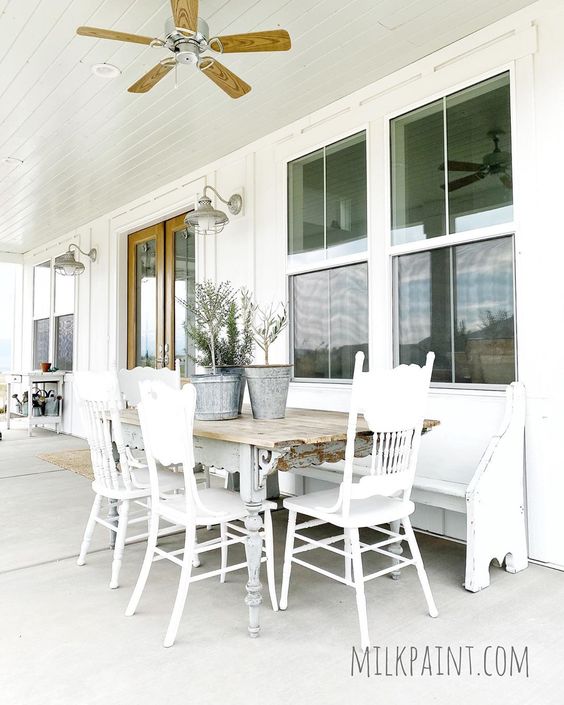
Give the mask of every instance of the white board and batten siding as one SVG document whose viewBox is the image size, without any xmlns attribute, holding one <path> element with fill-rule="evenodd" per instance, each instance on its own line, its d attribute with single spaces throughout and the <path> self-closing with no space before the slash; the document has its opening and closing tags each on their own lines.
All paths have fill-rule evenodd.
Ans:
<svg viewBox="0 0 564 705">
<path fill-rule="evenodd" d="M 564 389 L 561 352 L 564 348 L 561 303 L 564 299 L 563 252 L 560 216 L 564 107 L 562 84 L 564 3 L 542 0 L 239 150 L 145 195 L 56 239 L 50 245 L 27 253 L 19 320 L 24 321 L 14 358 L 25 366 L 31 358 L 31 311 L 32 265 L 64 250 L 69 241 L 77 241 L 84 250 L 96 245 L 99 259 L 77 281 L 75 369 L 101 369 L 116 361 L 123 365 L 126 357 L 126 234 L 186 210 L 193 205 L 206 184 L 214 185 L 223 195 L 242 190 L 245 208 L 220 235 L 197 242 L 197 278 L 209 277 L 251 287 L 259 300 L 287 299 L 286 243 L 286 161 L 359 130 L 368 130 L 370 312 L 370 359 L 373 366 L 392 364 L 391 273 L 389 257 L 388 117 L 507 69 L 511 70 L 514 122 L 513 138 L 517 315 L 519 379 L 527 386 L 527 490 L 530 557 L 564 566 L 564 549 L 557 503 L 564 494 L 564 474 L 561 470 Z M 427 416 L 440 419 L 443 423 L 423 440 L 420 463 L 424 475 L 451 479 L 471 477 L 489 437 L 499 425 L 504 403 L 502 391 L 435 389 L 431 394 Z M 293 383 L 289 403 L 296 406 L 347 410 L 349 386 Z M 463 536 L 463 519 L 434 508 L 419 508 L 416 524 L 455 537 Z M 277 343 L 270 359 L 287 360 L 287 336 Z M 81 432 L 76 413 L 66 414 L 66 432 Z"/>
</svg>

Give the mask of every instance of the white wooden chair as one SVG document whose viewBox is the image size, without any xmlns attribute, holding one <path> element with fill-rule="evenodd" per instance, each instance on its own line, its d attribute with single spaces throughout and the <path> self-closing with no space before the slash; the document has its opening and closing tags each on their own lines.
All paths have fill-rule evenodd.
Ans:
<svg viewBox="0 0 564 705">
<path fill-rule="evenodd" d="M 389 371 L 361 372 L 365 354 L 358 352 L 356 356 L 348 425 L 343 479 L 340 487 L 285 499 L 284 506 L 289 512 L 280 609 L 287 608 L 291 565 L 295 563 L 355 588 L 360 626 L 362 648 L 370 646 L 364 586 L 366 581 L 415 564 L 431 617 L 438 614 L 409 517 L 415 506 L 409 499 L 414 477 L 434 356 L 429 352 L 425 367 L 403 365 Z M 354 449 L 358 414 L 362 414 L 375 436 L 370 473 L 355 483 L 353 479 Z M 298 558 L 304 552 L 322 548 L 345 557 L 345 577 L 340 576 Z M 392 565 L 365 576 L 363 572 L 362 554 L 372 551 L 392 559 Z M 343 533 L 317 540 L 300 532 L 326 523 L 339 527 Z M 372 544 L 361 542 L 359 536 L 360 528 L 369 528 L 385 534 L 384 539 Z M 385 549 L 406 539 L 413 557 L 407 558 Z M 405 533 L 382 527 L 393 522 L 401 522 Z M 313 518 L 296 526 L 297 514 L 303 514 Z M 343 550 L 334 545 L 344 541 Z M 303 544 L 294 547 L 296 538 Z"/>
<path fill-rule="evenodd" d="M 179 390 L 181 386 L 180 365 L 179 360 L 176 360 L 174 371 L 165 367 L 157 369 L 150 367 L 136 367 L 132 369 L 120 369 L 118 373 L 119 386 L 121 391 L 128 406 L 133 407 L 137 407 L 141 400 L 139 386 L 140 382 L 147 381 L 159 381 L 173 389 Z"/>
<path fill-rule="evenodd" d="M 176 359 L 174 371 L 168 368 L 136 367 L 132 369 L 120 369 L 118 373 L 119 386 L 124 399 L 128 407 L 137 407 L 141 399 L 140 395 L 139 384 L 145 381 L 160 381 L 172 389 L 181 390 L 180 360 Z M 135 455 L 131 449 L 127 447 L 126 452 L 131 465 L 138 467 L 148 467 L 143 456 Z M 199 483 L 206 487 L 210 487 L 210 468 L 202 466 L 196 476 Z M 227 485 L 227 473 L 213 472 L 222 478 L 225 487 Z"/>
<path fill-rule="evenodd" d="M 128 526 L 148 521 L 148 502 L 150 495 L 149 470 L 141 467 L 132 467 L 129 461 L 123 439 L 120 416 L 122 400 L 115 372 L 75 372 L 74 381 L 80 403 L 81 413 L 90 449 L 94 479 L 92 486 L 95 496 L 81 546 L 78 565 L 84 565 L 87 553 L 96 524 L 100 524 L 116 534 L 110 588 L 117 588 Z M 182 477 L 164 470 L 159 472 L 160 492 L 173 492 L 183 487 Z M 101 511 L 103 499 L 117 506 L 118 519 L 116 524 L 102 517 Z M 141 516 L 129 516 L 132 503 L 140 506 L 143 510 Z M 149 534 L 145 532 L 128 538 L 127 543 L 145 538 Z M 119 460 L 116 464 L 112 441 L 116 444 Z"/>
<path fill-rule="evenodd" d="M 226 573 L 246 568 L 246 562 L 228 566 L 228 546 L 245 541 L 248 531 L 234 521 L 242 521 L 247 515 L 247 510 L 238 494 L 221 488 L 198 489 L 194 475 L 193 425 L 197 390 L 189 383 L 180 391 L 176 391 L 158 382 L 141 382 L 140 387 L 142 400 L 138 408 L 151 481 L 151 517 L 147 549 L 138 580 L 126 611 L 127 617 L 134 614 L 141 598 L 153 561 L 168 559 L 181 567 L 180 579 L 172 614 L 164 642 L 165 647 L 172 646 L 175 640 L 190 583 L 218 575 L 221 582 L 225 581 Z M 278 609 L 274 578 L 272 521 L 270 511 L 277 505 L 265 500 L 262 506 L 264 513 L 264 548 L 269 590 L 273 611 Z M 182 465 L 185 485 L 185 494 L 163 498 L 160 475 L 157 470 L 157 463 L 165 466 Z M 186 530 L 184 548 L 177 550 L 167 551 L 156 545 L 160 520 L 184 526 Z M 221 551 L 220 568 L 192 576 L 193 561 L 198 555 L 216 549 Z M 220 525 L 220 537 L 202 543 L 196 543 L 196 529 L 201 526 Z"/>
</svg>

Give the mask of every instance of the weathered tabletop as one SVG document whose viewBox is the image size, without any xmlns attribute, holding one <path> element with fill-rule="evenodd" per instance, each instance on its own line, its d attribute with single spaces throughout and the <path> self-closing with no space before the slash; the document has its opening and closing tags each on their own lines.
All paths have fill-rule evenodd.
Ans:
<svg viewBox="0 0 564 705">
<path fill-rule="evenodd" d="M 194 436 L 222 441 L 249 445 L 270 450 L 285 449 L 297 446 L 323 444 L 346 440 L 348 413 L 307 409 L 286 409 L 286 418 L 271 420 L 258 420 L 253 418 L 249 406 L 244 406 L 242 415 L 235 419 L 216 421 L 194 421 Z M 124 423 L 139 425 L 137 409 L 133 408 L 122 411 L 122 419 Z M 363 419 L 359 416 L 357 436 L 369 437 L 372 435 Z M 438 425 L 440 421 L 427 419 L 424 422 L 424 432 Z"/>
</svg>

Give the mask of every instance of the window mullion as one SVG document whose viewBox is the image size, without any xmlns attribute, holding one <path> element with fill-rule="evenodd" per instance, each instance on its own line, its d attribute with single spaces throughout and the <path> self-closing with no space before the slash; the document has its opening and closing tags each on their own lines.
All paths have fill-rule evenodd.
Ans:
<svg viewBox="0 0 564 705">
<path fill-rule="evenodd" d="M 444 168 L 444 183 L 445 205 L 445 232 L 447 236 L 450 235 L 450 224 L 449 201 L 448 180 L 449 176 L 448 159 L 448 137 L 447 120 L 446 97 L 443 97 L 443 138 Z"/>
<path fill-rule="evenodd" d="M 450 300 L 450 314 L 451 336 L 451 380 L 453 384 L 456 380 L 455 365 L 455 306 L 456 304 L 455 299 L 454 276 L 454 248 L 451 246 L 449 254 L 449 266 L 450 272 L 449 276 Z"/>
</svg>

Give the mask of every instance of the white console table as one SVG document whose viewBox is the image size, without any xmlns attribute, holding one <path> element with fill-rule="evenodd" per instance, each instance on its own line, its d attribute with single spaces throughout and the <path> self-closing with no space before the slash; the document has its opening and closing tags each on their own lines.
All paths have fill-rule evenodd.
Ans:
<svg viewBox="0 0 564 705">
<path fill-rule="evenodd" d="M 56 396 L 63 396 L 63 392 L 64 372 L 50 372 L 32 371 L 30 372 L 11 372 L 4 375 L 5 380 L 7 384 L 7 401 L 6 428 L 9 429 L 10 425 L 12 398 L 12 385 L 21 385 L 22 393 L 28 391 L 28 435 L 32 436 L 32 428 L 35 426 L 54 425 L 58 434 L 60 433 L 63 413 L 63 399 L 59 405 L 59 411 L 58 415 L 49 415 L 33 416 L 32 391 L 36 386 L 44 389 L 46 384 L 52 385 L 56 383 Z"/>
</svg>

